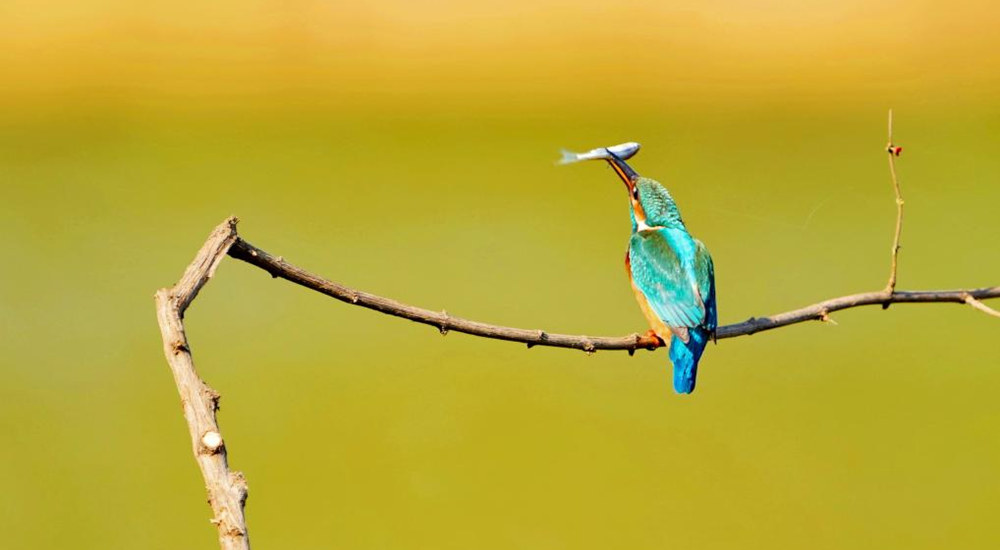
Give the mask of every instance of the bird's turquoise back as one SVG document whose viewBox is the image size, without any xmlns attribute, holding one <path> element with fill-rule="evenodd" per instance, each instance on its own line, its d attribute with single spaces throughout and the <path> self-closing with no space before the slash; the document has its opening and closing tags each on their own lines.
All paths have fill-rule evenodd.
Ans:
<svg viewBox="0 0 1000 550">
<path fill-rule="evenodd" d="M 637 223 L 636 212 L 632 212 L 633 233 L 630 240 L 628 259 L 629 271 L 634 285 L 646 301 L 646 309 L 656 315 L 672 332 L 660 336 L 671 343 L 669 356 L 674 366 L 674 387 L 678 393 L 689 393 L 694 390 L 699 360 L 717 325 L 717 317 L 713 262 L 706 247 L 688 233 L 673 199 L 662 185 L 648 178 L 640 178 L 637 184 L 640 205 L 645 212 L 644 224 Z"/>
</svg>

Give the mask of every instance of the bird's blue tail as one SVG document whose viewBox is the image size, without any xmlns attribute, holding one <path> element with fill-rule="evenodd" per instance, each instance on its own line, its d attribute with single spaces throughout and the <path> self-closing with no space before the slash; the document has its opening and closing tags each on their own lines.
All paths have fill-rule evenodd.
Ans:
<svg viewBox="0 0 1000 550">
<path fill-rule="evenodd" d="M 669 352 L 669 356 L 672 363 L 674 376 L 673 380 L 675 391 L 679 393 L 686 394 L 693 392 L 696 381 L 698 363 L 711 334 L 706 330 L 701 328 L 691 328 L 689 332 L 689 341 L 686 343 L 679 339 L 676 335 L 672 336 Z"/>
</svg>

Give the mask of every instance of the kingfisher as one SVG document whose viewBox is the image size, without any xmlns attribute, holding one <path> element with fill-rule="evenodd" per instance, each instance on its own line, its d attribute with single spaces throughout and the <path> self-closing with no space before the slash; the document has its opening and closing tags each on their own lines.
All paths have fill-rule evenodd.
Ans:
<svg viewBox="0 0 1000 550">
<path fill-rule="evenodd" d="M 630 142 L 614 146 L 596 149 L 583 153 L 563 152 L 562 164 L 586 160 L 605 160 L 624 183 L 628 194 L 632 229 L 625 259 L 626 270 L 636 299 L 651 328 L 646 334 L 656 337 L 662 345 L 669 345 L 669 357 L 673 367 L 673 384 L 676 392 L 686 394 L 694 392 L 698 363 L 709 340 L 714 339 L 717 322 L 716 296 L 713 261 L 705 245 L 690 235 L 682 219 L 676 203 L 666 188 L 655 180 L 641 176 L 624 161 L 638 153 L 639 143 Z"/>
</svg>

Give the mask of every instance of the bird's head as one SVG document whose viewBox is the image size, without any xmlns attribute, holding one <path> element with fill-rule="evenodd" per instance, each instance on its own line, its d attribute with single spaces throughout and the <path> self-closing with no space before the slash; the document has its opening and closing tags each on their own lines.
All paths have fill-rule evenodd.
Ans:
<svg viewBox="0 0 1000 550">
<path fill-rule="evenodd" d="M 684 227 L 675 203 L 667 190 L 658 182 L 652 179 L 640 176 L 627 163 L 609 150 L 607 161 L 626 186 L 630 203 L 634 230 L 642 230 L 649 227 Z"/>
</svg>

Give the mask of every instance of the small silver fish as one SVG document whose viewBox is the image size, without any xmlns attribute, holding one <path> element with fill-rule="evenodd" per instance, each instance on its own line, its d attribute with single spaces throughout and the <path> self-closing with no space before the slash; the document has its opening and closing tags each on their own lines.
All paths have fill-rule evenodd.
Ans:
<svg viewBox="0 0 1000 550">
<path fill-rule="evenodd" d="M 598 148 L 582 153 L 577 153 L 566 150 L 562 150 L 562 157 L 557 163 L 561 165 L 587 160 L 605 160 L 611 158 L 609 152 L 614 155 L 623 160 L 627 160 L 636 154 L 640 148 L 640 144 L 636 142 L 629 142 L 606 147 Z"/>
</svg>

